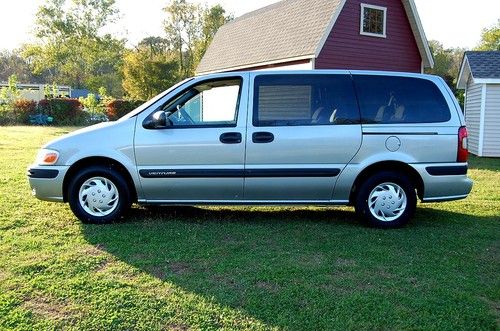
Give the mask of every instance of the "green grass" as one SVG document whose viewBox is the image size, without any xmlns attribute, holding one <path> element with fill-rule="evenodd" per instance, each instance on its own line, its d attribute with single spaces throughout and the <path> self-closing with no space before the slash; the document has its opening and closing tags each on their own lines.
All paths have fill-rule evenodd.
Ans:
<svg viewBox="0 0 500 331">
<path fill-rule="evenodd" d="M 65 204 L 42 202 L 32 198 L 25 174 L 26 167 L 34 158 L 37 149 L 45 142 L 70 130 L 64 128 L 0 127 L 0 329 L 86 329 L 91 330 L 282 329 L 299 330 L 316 329 L 491 330 L 500 328 L 500 159 L 471 159 L 470 175 L 475 181 L 473 192 L 466 200 L 440 204 L 420 204 L 413 222 L 407 228 L 387 231 L 364 228 L 356 221 L 352 208 L 195 208 L 179 207 L 145 209 L 135 206 L 124 222 L 108 226 L 84 225 L 77 221 Z"/>
</svg>

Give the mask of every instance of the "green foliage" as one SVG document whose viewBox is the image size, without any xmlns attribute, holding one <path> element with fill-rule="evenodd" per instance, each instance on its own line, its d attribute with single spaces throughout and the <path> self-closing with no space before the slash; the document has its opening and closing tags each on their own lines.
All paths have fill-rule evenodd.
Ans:
<svg viewBox="0 0 500 331">
<path fill-rule="evenodd" d="M 406 228 L 387 231 L 365 228 L 359 225 L 352 207 L 319 208 L 305 207 L 169 207 L 143 208 L 135 205 L 124 220 L 108 226 L 82 225 L 72 214 L 67 204 L 49 203 L 32 198 L 26 180 L 26 165 L 32 163 L 37 148 L 73 128 L 7 127 L 0 130 L 0 318 L 0 330 L 366 330 L 498 330 L 500 247 L 499 211 L 500 207 L 500 159 L 472 158 L 469 164 L 469 174 L 476 184 L 467 200 L 436 204 L 420 204 L 413 222 Z"/>
<path fill-rule="evenodd" d="M 481 36 L 481 40 L 479 44 L 476 48 L 476 50 L 483 51 L 500 51 L 500 18 L 496 25 L 483 29 Z"/>
<path fill-rule="evenodd" d="M 195 42 L 195 58 L 194 63 L 196 67 L 201 60 L 213 39 L 215 35 L 219 28 L 234 18 L 232 15 L 226 15 L 226 11 L 221 5 L 217 4 L 216 6 L 203 8 L 202 21 L 201 35 Z"/>
<path fill-rule="evenodd" d="M 175 51 L 178 64 L 180 78 L 185 78 L 193 75 L 197 66 L 217 31 L 222 25 L 232 19 L 232 16 L 226 16 L 226 13 L 222 6 L 216 5 L 210 8 L 192 4 L 184 0 L 171 0 L 168 6 L 164 9 L 167 14 L 167 19 L 165 22 L 165 30 L 169 43 Z"/>
<path fill-rule="evenodd" d="M 121 95 L 121 69 L 124 50 L 124 40 L 115 39 L 111 35 L 101 33 L 107 24 L 114 21 L 118 12 L 113 0 L 73 0 L 68 5 L 68 0 L 46 0 L 44 4 L 39 8 L 36 19 L 36 35 L 38 42 L 34 44 L 29 44 L 24 47 L 22 54 L 32 65 L 34 72 L 40 74 L 44 73 L 52 80 L 78 88 L 87 88 L 94 91 L 104 85 L 113 95 Z"/>
<path fill-rule="evenodd" d="M 453 92 L 462 106 L 463 108 L 463 101 L 464 91 L 456 89 L 456 85 L 463 55 L 466 50 L 462 48 L 451 48 L 445 49 L 441 43 L 432 39 L 429 43 L 434 60 L 434 68 L 426 70 L 426 73 L 441 76 Z"/>
<path fill-rule="evenodd" d="M 167 53 L 158 53 L 154 52 L 148 47 L 144 47 L 127 53 L 124 60 L 123 83 L 123 87 L 129 97 L 133 99 L 147 100 L 158 94 L 173 85 L 179 80 L 178 71 L 178 61 Z"/>
<path fill-rule="evenodd" d="M 20 92 L 17 87 L 17 78 L 15 74 L 9 76 L 7 86 L 0 88 L 0 125 L 4 125 L 13 124 L 17 122 L 17 117 L 14 108 L 15 103 L 20 99 Z"/>
<path fill-rule="evenodd" d="M 5 104 L 11 104 L 20 98 L 20 92 L 18 88 L 17 87 L 17 77 L 14 73 L 13 75 L 9 76 L 7 86 L 0 89 L 0 103 Z"/>
<path fill-rule="evenodd" d="M 31 71 L 29 63 L 23 58 L 19 54 L 19 50 L 15 50 L 11 51 L 0 51 L 0 82 L 7 81 L 9 76 L 16 75 L 19 81 L 25 83 L 43 83 L 45 78 L 45 77 L 38 75 L 34 75 Z"/>
<path fill-rule="evenodd" d="M 100 99 L 98 99 L 96 95 L 92 93 L 88 93 L 87 97 L 80 97 L 79 100 L 80 102 L 83 106 L 86 111 L 92 114 L 104 114 L 105 112 L 105 107 L 103 103 L 102 103 Z"/>
</svg>

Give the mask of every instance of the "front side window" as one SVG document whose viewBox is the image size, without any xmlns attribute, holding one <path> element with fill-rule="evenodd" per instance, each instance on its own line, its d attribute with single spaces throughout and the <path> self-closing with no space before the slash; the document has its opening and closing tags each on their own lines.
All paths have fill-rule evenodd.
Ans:
<svg viewBox="0 0 500 331">
<path fill-rule="evenodd" d="M 231 126 L 236 125 L 237 113 L 239 102 L 241 79 L 231 79 L 227 80 L 219 80 L 203 82 L 190 88 L 182 93 L 162 108 L 168 115 L 168 119 L 174 127 L 223 126 Z"/>
<path fill-rule="evenodd" d="M 450 121 L 451 116 L 450 111 L 446 101 L 438 87 L 433 82 L 423 79 L 407 77 L 399 77 L 368 75 L 355 75 L 354 78 L 363 123 L 368 124 L 388 124 L 411 123 L 437 123 Z"/>
<path fill-rule="evenodd" d="M 354 124 L 359 123 L 359 112 L 354 93 L 351 78 L 347 75 L 260 75 L 255 78 L 254 89 L 254 113 L 253 122 L 254 126 L 284 126 Z"/>
<path fill-rule="evenodd" d="M 380 37 L 386 37 L 386 17 L 387 9 L 384 7 L 377 6 L 366 4 L 361 4 L 361 21 L 360 32 L 362 35 L 366 35 Z"/>
</svg>

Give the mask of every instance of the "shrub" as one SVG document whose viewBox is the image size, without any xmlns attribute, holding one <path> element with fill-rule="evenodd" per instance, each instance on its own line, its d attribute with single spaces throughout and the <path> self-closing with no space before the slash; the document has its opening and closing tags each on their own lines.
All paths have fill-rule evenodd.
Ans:
<svg viewBox="0 0 500 331">
<path fill-rule="evenodd" d="M 106 113 L 110 121 L 111 120 L 116 120 L 120 118 L 136 108 L 143 103 L 143 101 L 135 100 L 116 99 L 107 103 L 106 108 Z"/>
<path fill-rule="evenodd" d="M 28 124 L 30 115 L 35 115 L 37 110 L 37 103 L 32 100 L 23 99 L 19 99 L 14 102 L 12 108 L 13 112 L 13 116 L 16 123 L 23 124 Z"/>
<path fill-rule="evenodd" d="M 0 125 L 9 125 L 16 124 L 16 122 L 14 114 L 10 105 L 6 104 L 0 104 Z"/>
<path fill-rule="evenodd" d="M 105 111 L 105 107 L 97 97 L 94 93 L 89 93 L 85 98 L 80 96 L 79 100 L 80 102 L 83 106 L 85 111 L 94 115 L 97 114 L 104 114 L 106 110 Z"/>
<path fill-rule="evenodd" d="M 44 99 L 38 102 L 38 112 L 51 116 L 54 120 L 54 124 L 59 125 L 80 125 L 84 124 L 87 116 L 83 111 L 83 107 L 79 100 L 75 99 L 63 98 L 56 98 L 52 99 Z"/>
</svg>

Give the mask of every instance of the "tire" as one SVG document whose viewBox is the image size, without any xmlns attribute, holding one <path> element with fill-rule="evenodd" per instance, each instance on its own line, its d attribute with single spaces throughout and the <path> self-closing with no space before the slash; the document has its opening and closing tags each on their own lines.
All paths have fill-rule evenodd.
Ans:
<svg viewBox="0 0 500 331">
<path fill-rule="evenodd" d="M 111 167 L 101 166 L 91 166 L 80 170 L 69 183 L 68 190 L 68 199 L 70 207 L 73 212 L 83 223 L 102 224 L 109 224 L 119 219 L 131 206 L 131 200 L 130 191 L 126 181 L 120 173 Z"/>
<path fill-rule="evenodd" d="M 360 219 L 370 226 L 380 228 L 396 228 L 401 227 L 407 224 L 415 212 L 417 199 L 415 186 L 407 176 L 401 173 L 389 171 L 383 171 L 375 174 L 362 183 L 356 197 L 355 206 L 356 213 Z"/>
</svg>

